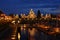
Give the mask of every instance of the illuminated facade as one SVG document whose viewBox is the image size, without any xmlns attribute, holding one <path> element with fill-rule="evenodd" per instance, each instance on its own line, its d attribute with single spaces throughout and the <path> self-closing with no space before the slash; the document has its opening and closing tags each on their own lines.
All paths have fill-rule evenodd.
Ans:
<svg viewBox="0 0 60 40">
<path fill-rule="evenodd" d="M 36 18 L 36 16 L 33 10 L 31 9 L 29 13 L 28 18 L 34 20 L 32 19 Z"/>
<path fill-rule="evenodd" d="M 50 14 L 46 14 L 45 17 L 46 18 L 51 18 L 51 15 Z"/>
<path fill-rule="evenodd" d="M 57 15 L 57 20 L 60 20 L 60 14 Z"/>
<path fill-rule="evenodd" d="M 31 9 L 27 17 L 25 14 L 21 14 L 21 18 L 25 18 L 24 19 L 26 18 L 28 19 L 32 19 L 36 18 L 36 16 L 33 10 Z"/>
<path fill-rule="evenodd" d="M 19 15 L 17 14 L 16 13 L 15 18 L 19 18 Z"/>
<path fill-rule="evenodd" d="M 12 17 L 9 16 L 5 16 L 5 20 L 12 20 Z"/>
<path fill-rule="evenodd" d="M 41 18 L 44 18 L 44 16 L 45 15 L 41 14 Z"/>
<path fill-rule="evenodd" d="M 26 15 L 25 14 L 21 14 L 21 18 L 26 18 Z"/>
</svg>

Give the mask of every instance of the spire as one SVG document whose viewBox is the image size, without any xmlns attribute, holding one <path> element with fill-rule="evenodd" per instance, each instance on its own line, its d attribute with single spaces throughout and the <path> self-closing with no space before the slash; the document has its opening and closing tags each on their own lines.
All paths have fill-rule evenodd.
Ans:
<svg viewBox="0 0 60 40">
<path fill-rule="evenodd" d="M 34 14 L 34 12 L 32 8 L 29 13 L 30 14 Z"/>
<path fill-rule="evenodd" d="M 33 9 L 30 10 L 33 11 Z"/>
<path fill-rule="evenodd" d="M 32 8 L 29 13 L 29 18 L 35 18 L 36 16 Z"/>
</svg>

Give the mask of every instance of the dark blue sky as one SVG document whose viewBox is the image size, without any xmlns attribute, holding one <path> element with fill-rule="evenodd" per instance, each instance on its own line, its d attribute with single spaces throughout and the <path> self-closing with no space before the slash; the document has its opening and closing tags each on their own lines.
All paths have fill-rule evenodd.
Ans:
<svg viewBox="0 0 60 40">
<path fill-rule="evenodd" d="M 11 13 L 19 13 L 17 14 L 22 13 L 28 13 L 31 8 L 32 8 L 36 13 L 38 9 L 40 9 L 42 13 L 60 13 L 60 0 L 0 0 L 0 10 L 1 10 L 6 13 L 8 14 Z"/>
</svg>

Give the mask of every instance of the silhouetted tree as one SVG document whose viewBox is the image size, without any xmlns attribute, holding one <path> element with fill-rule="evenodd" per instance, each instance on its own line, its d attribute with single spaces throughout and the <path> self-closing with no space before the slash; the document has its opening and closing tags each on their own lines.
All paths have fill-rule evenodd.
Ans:
<svg viewBox="0 0 60 40">
<path fill-rule="evenodd" d="M 0 10 L 0 17 L 2 13 L 3 15 L 4 13 Z"/>
<path fill-rule="evenodd" d="M 2 10 L 1 12 L 0 10 L 0 14 L 3 14 Z"/>
<path fill-rule="evenodd" d="M 41 18 L 41 13 L 39 9 L 37 12 L 37 18 Z"/>
<path fill-rule="evenodd" d="M 56 18 L 56 15 L 52 14 L 51 15 L 52 18 Z"/>
<path fill-rule="evenodd" d="M 21 15 L 19 15 L 19 18 L 21 18 Z"/>
<path fill-rule="evenodd" d="M 13 19 L 14 15 L 12 12 L 11 14 L 8 15 L 11 16 Z"/>
</svg>

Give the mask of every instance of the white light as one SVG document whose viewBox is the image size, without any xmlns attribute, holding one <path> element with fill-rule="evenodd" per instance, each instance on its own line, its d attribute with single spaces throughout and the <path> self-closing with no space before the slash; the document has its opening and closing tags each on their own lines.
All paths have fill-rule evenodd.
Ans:
<svg viewBox="0 0 60 40">
<path fill-rule="evenodd" d="M 15 37 L 10 38 L 13 39 L 15 39 Z"/>
<path fill-rule="evenodd" d="M 15 24 L 15 21 L 13 21 L 11 22 Z"/>
<path fill-rule="evenodd" d="M 20 23 L 20 21 L 17 22 Z"/>
<path fill-rule="evenodd" d="M 20 33 L 18 33 L 18 39 L 20 40 Z"/>
</svg>

